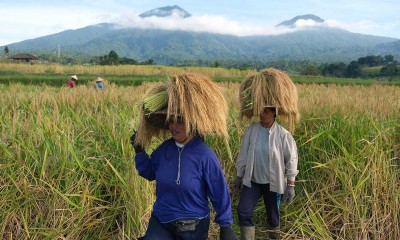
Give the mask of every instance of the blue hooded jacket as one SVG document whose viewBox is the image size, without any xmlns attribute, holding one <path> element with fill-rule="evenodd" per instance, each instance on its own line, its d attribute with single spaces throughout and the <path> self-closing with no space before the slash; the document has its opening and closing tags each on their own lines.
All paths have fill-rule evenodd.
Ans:
<svg viewBox="0 0 400 240">
<path fill-rule="evenodd" d="M 216 212 L 215 222 L 219 224 L 221 227 L 233 224 L 230 196 L 226 181 L 216 154 L 207 146 L 198 135 L 180 149 L 172 138 L 165 141 L 152 153 L 150 158 L 147 153 L 140 153 L 135 156 L 136 168 L 141 176 L 150 181 L 156 180 L 156 200 L 153 207 L 153 212 L 160 222 L 165 223 L 181 219 L 200 219 L 209 216 L 210 211 L 208 201 L 210 200 Z"/>
</svg>

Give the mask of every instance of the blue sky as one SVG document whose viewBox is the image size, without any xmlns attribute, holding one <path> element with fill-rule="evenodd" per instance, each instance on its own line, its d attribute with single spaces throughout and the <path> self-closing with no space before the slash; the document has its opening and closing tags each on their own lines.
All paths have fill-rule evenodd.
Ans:
<svg viewBox="0 0 400 240">
<path fill-rule="evenodd" d="M 176 29 L 199 31 L 205 31 L 242 36 L 247 35 L 263 35 L 278 34 L 290 31 L 286 29 L 278 29 L 274 27 L 281 22 L 299 15 L 314 14 L 325 20 L 324 25 L 341 28 L 353 32 L 381 36 L 391 37 L 400 39 L 400 0 L 394 0 L 337 0 L 333 1 L 321 0 L 234 0 L 176 0 L 170 1 L 150 0 L 35 0 L 9 0 L 0 2 L 0 47 L 8 44 L 51 34 L 70 29 L 75 29 L 102 22 L 112 22 L 132 27 Z M 169 5 L 177 5 L 194 15 L 189 19 L 179 19 L 175 17 L 168 19 L 139 19 L 137 15 L 148 10 Z M 315 24 L 311 22 L 301 22 L 298 27 L 305 27 Z"/>
</svg>

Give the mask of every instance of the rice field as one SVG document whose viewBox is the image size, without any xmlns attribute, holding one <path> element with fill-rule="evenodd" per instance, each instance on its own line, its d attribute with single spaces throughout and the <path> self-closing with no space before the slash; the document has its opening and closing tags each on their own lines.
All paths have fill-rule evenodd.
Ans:
<svg viewBox="0 0 400 240">
<path fill-rule="evenodd" d="M 134 239 L 144 233 L 154 200 L 154 183 L 143 180 L 134 169 L 134 153 L 128 141 L 132 130 L 138 126 L 138 102 L 152 83 L 145 83 L 139 86 L 110 86 L 104 91 L 97 91 L 90 87 L 83 85 L 74 89 L 16 84 L 0 85 L 0 239 Z M 295 201 L 290 205 L 282 204 L 282 239 L 400 239 L 400 151 L 400 87 L 378 85 L 364 86 L 312 85 L 298 85 L 300 119 L 294 134 L 299 150 L 299 175 L 297 180 Z M 238 95 L 239 83 L 218 83 L 222 88 L 229 107 L 229 145 L 222 139 L 211 137 L 205 139 L 220 158 L 228 182 L 233 181 L 236 173 L 235 162 L 244 129 L 248 123 L 237 121 L 239 112 Z M 264 210 L 261 201 L 255 212 L 256 239 L 265 239 L 266 225 Z M 236 216 L 238 194 L 232 192 L 233 210 L 235 217 L 234 230 L 239 234 Z M 209 234 L 211 239 L 217 239 L 219 227 L 212 223 Z M 148 152 L 155 148 L 163 139 L 154 139 Z"/>
</svg>

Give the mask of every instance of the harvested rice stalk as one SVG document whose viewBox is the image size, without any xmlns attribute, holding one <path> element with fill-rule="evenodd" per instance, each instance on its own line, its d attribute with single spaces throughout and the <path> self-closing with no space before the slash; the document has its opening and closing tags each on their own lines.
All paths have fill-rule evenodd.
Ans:
<svg viewBox="0 0 400 240">
<path fill-rule="evenodd" d="M 162 91 L 166 91 L 168 100 L 167 109 L 161 109 L 151 113 L 145 112 L 148 106 L 142 106 L 140 116 L 141 116 L 136 143 L 146 146 L 150 143 L 153 136 L 159 136 L 167 131 L 166 125 L 170 118 L 177 120 L 178 117 L 182 117 L 186 125 L 187 134 L 216 135 L 222 136 L 228 138 L 227 127 L 227 118 L 228 114 L 226 102 L 218 85 L 213 82 L 210 78 L 204 75 L 195 73 L 185 73 L 187 74 L 173 76 L 168 82 L 164 82 L 163 85 L 154 86 L 159 89 L 150 89 L 145 98 L 149 96 L 161 93 Z"/>
<path fill-rule="evenodd" d="M 166 91 L 162 91 L 153 95 L 148 96 L 143 99 L 143 106 L 146 112 L 147 111 L 148 113 L 152 113 L 167 107 L 168 100 L 168 96 Z"/>
<path fill-rule="evenodd" d="M 141 145 L 149 146 L 147 145 L 151 143 L 152 136 L 158 136 L 166 132 L 166 129 L 162 129 L 148 121 L 148 117 L 149 117 L 148 113 L 145 109 L 143 101 L 142 104 L 139 110 L 139 124 L 137 132 L 136 143 L 144 143 Z M 144 95 L 143 99 L 145 99 L 150 96 L 152 96 L 158 94 L 162 92 L 166 92 L 169 82 L 162 82 L 155 85 L 154 85 L 149 89 L 148 89 Z"/>
<path fill-rule="evenodd" d="M 295 123 L 299 118 L 298 105 L 297 107 L 298 96 L 296 87 L 287 74 L 282 71 L 273 68 L 269 68 L 261 71 L 261 72 L 249 75 L 242 83 L 240 87 L 240 120 L 245 116 L 249 119 L 260 114 L 266 106 L 275 106 L 277 113 L 284 121 L 288 121 L 289 125 L 289 130 L 293 133 Z"/>
</svg>

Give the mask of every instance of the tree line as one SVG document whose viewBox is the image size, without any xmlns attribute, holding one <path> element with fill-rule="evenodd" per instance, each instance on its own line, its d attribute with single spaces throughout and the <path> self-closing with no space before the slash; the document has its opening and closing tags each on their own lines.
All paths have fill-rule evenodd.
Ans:
<svg viewBox="0 0 400 240">
<path fill-rule="evenodd" d="M 379 55 L 377 56 L 371 55 L 369 56 L 361 57 L 356 61 L 351 61 L 348 65 L 343 62 L 333 63 L 329 63 L 321 64 L 319 67 L 315 65 L 310 65 L 305 68 L 302 73 L 304 75 L 319 75 L 336 77 L 341 78 L 347 78 L 370 77 L 389 77 L 389 79 L 396 76 L 400 76 L 400 67 L 395 59 L 393 55 L 387 55 L 383 57 Z M 374 67 L 381 67 L 379 71 L 366 71 L 366 69 Z"/>
<path fill-rule="evenodd" d="M 393 55 L 387 55 L 383 56 L 377 55 L 371 55 L 358 58 L 357 61 L 352 61 L 348 64 L 343 62 L 323 63 L 319 65 L 316 63 L 305 60 L 293 61 L 285 61 L 265 62 L 258 59 L 206 60 L 198 59 L 182 60 L 174 65 L 179 66 L 193 66 L 216 67 L 242 69 L 262 69 L 268 67 L 274 67 L 285 71 L 307 75 L 319 75 L 332 77 L 345 78 L 374 77 L 388 77 L 390 81 L 394 77 L 400 76 L 400 64 L 395 60 Z M 40 59 L 63 64 L 78 64 L 84 62 L 88 62 L 93 65 L 153 65 L 156 63 L 151 59 L 140 61 L 125 57 L 120 57 L 113 49 L 107 55 L 90 57 L 86 56 L 73 57 L 68 55 L 58 58 L 52 54 L 43 54 L 37 57 Z M 6 46 L 3 50 L 6 57 L 9 53 L 10 49 Z M 377 67 L 374 71 L 367 70 Z"/>
<path fill-rule="evenodd" d="M 113 50 L 111 50 L 108 55 L 101 56 L 97 56 L 93 57 L 90 61 L 91 64 L 98 65 L 153 65 L 154 61 L 151 59 L 146 60 L 141 62 L 136 60 L 124 57 L 120 58 L 117 53 Z"/>
</svg>

